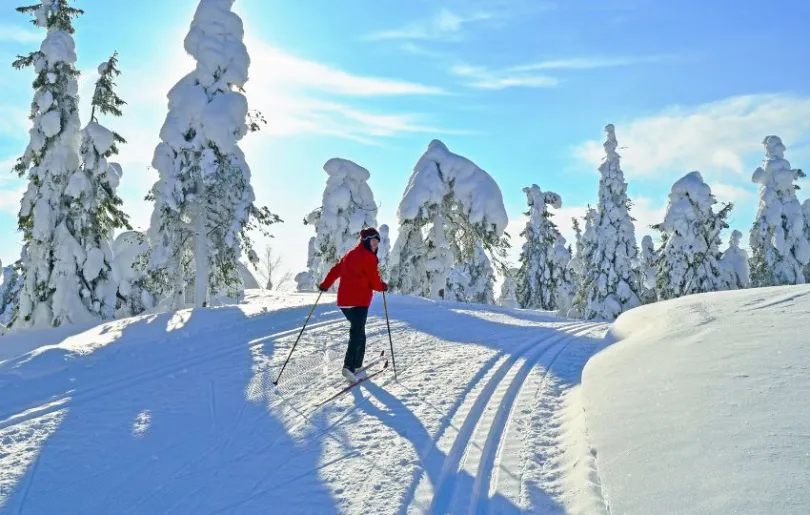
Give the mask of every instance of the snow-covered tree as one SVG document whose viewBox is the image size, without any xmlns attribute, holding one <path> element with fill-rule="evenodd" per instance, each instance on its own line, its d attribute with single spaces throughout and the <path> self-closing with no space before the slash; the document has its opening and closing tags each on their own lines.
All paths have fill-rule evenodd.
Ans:
<svg viewBox="0 0 810 515">
<path fill-rule="evenodd" d="M 152 161 L 159 177 L 148 197 L 154 204 L 151 226 L 148 233 L 152 249 L 149 266 L 154 282 L 160 285 L 166 300 L 176 309 L 186 303 L 186 284 L 194 277 L 193 303 L 199 307 L 206 306 L 209 294 L 216 292 L 238 297 L 243 284 L 239 271 L 239 261 L 244 251 L 253 264 L 258 258 L 247 233 L 253 229 L 261 230 L 281 220 L 265 207 L 257 207 L 251 182 L 251 172 L 238 143 L 249 131 L 258 130 L 258 125 L 248 112 L 248 103 L 242 92 L 248 77 L 250 58 L 243 42 L 244 32 L 241 18 L 231 10 L 233 0 L 200 0 L 184 44 L 186 50 L 196 61 L 196 68 L 181 79 L 168 93 L 168 111 Z"/>
<path fill-rule="evenodd" d="M 629 213 L 630 203 L 626 193 L 627 187 L 620 165 L 620 157 L 616 150 L 618 145 L 613 124 L 605 126 L 606 138 L 604 145 L 606 156 L 599 168 L 601 175 L 599 187 L 599 197 L 596 216 L 593 222 L 594 239 L 584 243 L 583 257 L 585 272 L 575 299 L 575 306 L 583 318 L 610 321 L 615 320 L 621 313 L 640 305 L 637 276 L 632 266 L 637 254 L 634 225 Z"/>
<path fill-rule="evenodd" d="M 115 317 L 117 284 L 112 269 L 113 258 L 111 244 L 114 230 L 124 228 L 131 229 L 128 216 L 119 208 L 123 203 L 116 191 L 122 175 L 122 170 L 119 164 L 108 160 L 118 153 L 118 144 L 125 143 L 124 138 L 99 123 L 98 114 L 121 116 L 121 108 L 125 103 L 114 91 L 114 78 L 119 75 L 117 53 L 98 67 L 99 75 L 92 98 L 90 121 L 82 131 L 82 140 L 80 150 L 83 166 L 72 174 L 65 191 L 69 222 L 66 227 L 77 243 L 80 252 L 68 256 L 63 265 L 66 269 L 74 268 L 80 272 L 81 297 L 87 311 L 97 318 L 110 319 Z"/>
<path fill-rule="evenodd" d="M 576 217 L 572 217 L 572 226 L 575 236 L 575 240 L 574 253 L 571 259 L 575 259 L 581 256 L 583 251 L 583 236 L 581 226 L 578 219 Z"/>
<path fill-rule="evenodd" d="M 125 317 L 137 315 L 154 307 L 156 303 L 155 286 L 150 283 L 150 275 L 145 271 L 149 248 L 147 237 L 144 233 L 136 231 L 125 231 L 118 235 L 112 243 L 112 268 L 118 288 L 118 300 L 116 317 Z"/>
<path fill-rule="evenodd" d="M 756 219 L 750 233 L 751 261 L 751 280 L 754 287 L 799 284 L 806 283 L 804 268 L 810 262 L 810 246 L 805 228 L 804 214 L 796 195 L 797 187 L 793 181 L 806 176 L 801 170 L 791 168 L 790 164 L 784 157 L 785 147 L 778 136 L 770 135 L 763 140 L 766 154 L 763 165 L 754 171 L 752 181 L 760 185 L 759 206 Z"/>
<path fill-rule="evenodd" d="M 738 230 L 734 230 L 731 235 L 728 248 L 722 255 L 720 262 L 720 267 L 725 276 L 726 283 L 730 289 L 744 289 L 750 287 L 750 267 L 748 255 L 745 250 L 740 248 L 740 241 L 742 237 L 742 233 Z"/>
<path fill-rule="evenodd" d="M 391 250 L 390 230 L 388 224 L 381 224 L 378 230 L 381 238 L 378 248 L 377 254 L 380 274 L 383 281 L 388 282 L 389 280 L 389 262 Z"/>
<path fill-rule="evenodd" d="M 17 313 L 21 283 L 20 276 L 14 264 L 4 267 L 0 264 L 0 334 L 3 334 L 7 328 L 11 325 Z"/>
<path fill-rule="evenodd" d="M 83 12 L 70 6 L 67 0 L 42 0 L 38 4 L 17 8 L 19 12 L 32 15 L 34 26 L 47 29 L 47 34 L 38 50 L 16 60 L 12 65 L 17 69 L 33 67 L 36 75 L 33 84 L 35 92 L 30 114 L 33 126 L 29 132 L 30 141 L 22 157 L 18 159 L 14 169 L 21 177 L 27 174 L 29 184 L 21 203 L 18 226 L 23 233 L 24 246 L 21 261 L 23 275 L 19 301 L 19 312 L 14 325 L 19 328 L 57 326 L 62 324 L 88 321 L 93 319 L 84 302 L 91 294 L 81 268 L 88 256 L 76 239 L 70 209 L 73 199 L 65 190 L 75 174 L 81 174 L 79 150 L 81 138 L 78 108 L 78 76 L 72 20 Z"/>
<path fill-rule="evenodd" d="M 574 293 L 576 288 L 576 276 L 568 266 L 572 259 L 571 245 L 566 246 L 566 240 L 560 233 L 556 236 L 553 254 L 554 269 L 559 271 L 559 276 L 555 293 L 557 300 L 557 310 L 560 315 L 566 315 L 572 306 Z"/>
<path fill-rule="evenodd" d="M 399 233 L 389 256 L 389 286 L 401 293 L 422 296 L 426 296 L 430 290 L 430 285 L 423 282 L 423 278 L 428 277 L 428 264 L 432 265 L 432 270 L 436 269 L 438 264 L 443 268 L 450 266 L 444 261 L 440 262 L 434 261 L 428 262 L 427 256 L 435 242 L 423 236 L 422 229 L 422 221 L 401 221 Z M 436 229 L 436 233 L 443 236 L 444 232 Z M 434 250 L 432 254 L 437 254 Z"/>
<path fill-rule="evenodd" d="M 455 265 L 451 270 L 447 283 L 449 298 L 457 301 L 471 303 L 494 304 L 494 270 L 483 248 L 478 246 L 472 259 L 469 259 Z"/>
<path fill-rule="evenodd" d="M 501 287 L 500 294 L 497 300 L 498 305 L 511 308 L 518 308 L 519 306 L 517 299 L 517 279 L 519 272 L 518 268 L 511 267 L 504 270 L 504 279 Z"/>
<path fill-rule="evenodd" d="M 571 253 L 571 259 L 566 267 L 567 273 L 571 280 L 575 292 L 582 279 L 584 269 L 582 261 L 583 245 L 583 237 L 581 225 L 579 221 L 576 217 L 572 217 L 572 226 L 575 236 L 575 240 L 574 247 Z"/>
<path fill-rule="evenodd" d="M 692 294 L 725 290 L 729 287 L 719 264 L 721 256 L 719 248 L 721 231 L 728 227 L 726 220 L 732 208 L 732 204 L 727 204 L 715 214 L 712 207 L 717 202 L 699 171 L 692 171 L 672 185 L 664 221 L 652 227 L 662 233 L 663 246 L 656 254 L 656 292 L 658 300 L 666 300 Z"/>
<path fill-rule="evenodd" d="M 303 224 L 315 226 L 316 235 L 310 243 L 308 261 L 308 277 L 317 283 L 321 281 L 332 266 L 340 260 L 342 256 L 358 244 L 361 230 L 367 227 L 376 227 L 377 208 L 373 194 L 367 182 L 370 177 L 368 170 L 349 160 L 338 158 L 331 158 L 322 166 L 328 177 L 322 198 L 322 205 L 307 215 Z M 309 287 L 309 280 L 300 283 Z"/>
<path fill-rule="evenodd" d="M 529 209 L 525 214 L 530 218 L 520 235 L 525 238 L 519 260 L 520 264 L 517 280 L 517 300 L 522 308 L 540 309 L 555 312 L 563 307 L 560 303 L 560 291 L 566 281 L 565 270 L 570 259 L 570 255 L 565 259 L 558 248 L 561 236 L 552 219 L 553 215 L 549 210 L 549 206 L 559 209 L 563 206 L 561 197 L 553 192 L 543 192 L 536 184 L 522 189 L 526 195 Z M 563 241 L 562 251 L 567 254 Z"/>
<path fill-rule="evenodd" d="M 810 243 L 810 199 L 806 199 L 802 204 L 802 210 L 804 218 L 805 226 L 805 235 Z M 810 282 L 810 261 L 804 268 L 805 278 Z"/>
<path fill-rule="evenodd" d="M 467 158 L 452 153 L 441 141 L 433 140 L 415 166 L 398 209 L 399 228 L 398 236 L 391 253 L 390 272 L 392 287 L 402 293 L 438 299 L 449 298 L 448 291 L 451 272 L 464 262 L 476 263 L 468 272 L 485 274 L 483 278 L 471 277 L 469 284 L 486 284 L 492 277 L 480 257 L 479 248 L 493 255 L 495 259 L 503 258 L 508 244 L 503 234 L 508 221 L 500 190 L 492 177 Z M 488 293 L 487 298 L 495 296 Z"/>
<path fill-rule="evenodd" d="M 597 211 L 588 204 L 584 219 L 585 221 L 584 231 L 578 237 L 580 247 L 577 251 L 574 258 L 569 262 L 568 269 L 572 270 L 575 282 L 574 296 L 572 302 L 572 306 L 567 315 L 572 318 L 582 318 L 588 300 L 587 293 L 583 285 L 586 275 L 587 268 L 590 264 L 586 260 L 587 258 L 585 254 L 586 249 L 595 247 L 597 242 L 596 229 L 594 225 L 597 218 Z"/>
<path fill-rule="evenodd" d="M 640 288 L 639 297 L 642 304 L 647 304 L 657 302 L 656 285 L 657 268 L 655 264 L 657 260 L 658 256 L 651 236 L 645 235 L 642 239 L 638 270 L 639 276 L 639 284 Z"/>
</svg>

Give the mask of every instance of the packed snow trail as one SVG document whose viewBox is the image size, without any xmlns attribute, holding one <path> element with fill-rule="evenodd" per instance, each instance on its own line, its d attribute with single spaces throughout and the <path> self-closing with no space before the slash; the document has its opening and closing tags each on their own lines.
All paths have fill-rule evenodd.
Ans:
<svg viewBox="0 0 810 515">
<path fill-rule="evenodd" d="M 323 295 L 277 388 L 272 385 L 316 296 L 311 294 L 263 295 L 256 290 L 243 305 L 143 316 L 102 325 L 66 337 L 64 331 L 40 334 L 49 344 L 0 362 L 0 510 L 4 513 L 458 513 L 566 513 L 570 495 L 558 480 L 574 467 L 557 459 L 565 445 L 557 429 L 564 393 L 578 384 L 583 364 L 604 345 L 605 325 L 564 320 L 541 313 L 396 296 L 388 298 L 399 383 L 390 369 L 313 412 L 311 405 L 345 385 L 340 373 L 349 327 L 330 295 Z M 382 300 L 377 296 L 371 308 L 367 330 L 367 358 L 389 348 Z M 588 464 L 593 458 L 585 451 L 578 460 Z M 30 343 L 9 346 L 24 353 Z"/>
</svg>

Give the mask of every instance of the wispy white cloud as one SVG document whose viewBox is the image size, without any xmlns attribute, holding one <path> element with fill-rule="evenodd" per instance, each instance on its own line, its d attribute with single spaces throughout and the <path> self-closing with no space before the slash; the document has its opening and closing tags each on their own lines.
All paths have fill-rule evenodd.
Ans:
<svg viewBox="0 0 810 515">
<path fill-rule="evenodd" d="M 0 24 L 0 41 L 19 43 L 33 43 L 42 41 L 46 33 L 33 30 L 27 30 L 16 25 Z"/>
<path fill-rule="evenodd" d="M 379 31 L 365 36 L 366 40 L 457 40 L 461 38 L 462 29 L 467 25 L 482 21 L 491 20 L 496 17 L 492 12 L 484 11 L 478 11 L 467 14 L 458 14 L 444 7 L 430 18 L 415 21 L 399 28 Z"/>
<path fill-rule="evenodd" d="M 661 55 L 659 56 L 621 57 L 581 57 L 575 58 L 546 60 L 514 66 L 507 70 L 514 72 L 522 72 L 548 70 L 584 70 L 619 67 L 658 62 L 674 58 L 675 56 Z"/>
<path fill-rule="evenodd" d="M 514 87 L 528 87 L 535 88 L 542 87 L 546 88 L 558 86 L 559 82 L 557 78 L 544 75 L 540 75 L 518 72 L 514 72 L 509 70 L 503 71 L 498 71 L 490 70 L 484 67 L 460 64 L 451 67 L 451 73 L 462 78 L 468 79 L 467 86 L 478 89 L 496 90 Z"/>
<path fill-rule="evenodd" d="M 754 197 L 756 188 L 752 186 L 748 189 L 739 186 L 723 183 L 712 183 L 710 186 L 713 194 L 719 202 L 724 203 L 730 202 L 736 204 L 749 201 Z"/>
<path fill-rule="evenodd" d="M 668 56 L 647 56 L 645 57 L 615 57 L 611 58 L 595 57 L 588 57 L 548 60 L 512 66 L 501 69 L 491 69 L 484 66 L 475 66 L 464 64 L 458 64 L 450 68 L 451 73 L 457 76 L 470 79 L 467 86 L 479 89 L 503 89 L 513 87 L 555 87 L 561 82 L 558 77 L 545 74 L 538 74 L 534 72 L 554 71 L 587 70 L 609 68 L 654 62 L 669 58 Z"/>
<path fill-rule="evenodd" d="M 250 50 L 253 63 L 250 79 L 259 81 L 268 86 L 298 87 L 326 91 L 336 95 L 359 96 L 437 95 L 446 93 L 440 88 L 401 80 L 355 75 L 331 66 L 297 57 L 258 40 L 250 40 L 246 43 Z"/>
<path fill-rule="evenodd" d="M 810 98 L 787 94 L 764 94 L 734 97 L 693 107 L 670 107 L 659 114 L 635 119 L 614 121 L 622 159 L 622 167 L 629 178 L 675 179 L 692 170 L 700 170 L 712 186 L 712 179 L 730 176 L 749 184 L 752 163 L 758 161 L 764 153 L 761 143 L 765 136 L 772 134 L 780 135 L 788 147 L 787 158 L 791 160 L 791 143 L 800 146 L 807 143 L 810 132 Z M 601 139 L 584 142 L 574 148 L 574 154 L 596 168 L 604 155 Z"/>
<path fill-rule="evenodd" d="M 295 56 L 250 36 L 246 41 L 251 57 L 250 79 L 245 87 L 251 107 L 260 110 L 269 122 L 262 133 L 279 136 L 287 136 L 299 134 L 324 134 L 370 144 L 377 138 L 391 137 L 403 133 L 419 133 L 448 134 L 461 132 L 437 127 L 427 121 L 426 117 L 417 113 L 374 111 L 356 105 L 357 98 L 447 94 L 442 89 L 397 79 L 368 77 L 353 74 L 325 64 Z M 126 88 L 126 98 L 131 105 L 148 104 L 159 106 L 158 112 L 165 113 L 166 94 L 182 74 L 176 70 L 192 70 L 195 63 L 178 46 L 157 68 L 153 65 L 124 71 L 121 82 Z M 156 134 L 159 126 L 150 128 Z M 154 77 L 161 77 L 155 84 Z"/>
</svg>

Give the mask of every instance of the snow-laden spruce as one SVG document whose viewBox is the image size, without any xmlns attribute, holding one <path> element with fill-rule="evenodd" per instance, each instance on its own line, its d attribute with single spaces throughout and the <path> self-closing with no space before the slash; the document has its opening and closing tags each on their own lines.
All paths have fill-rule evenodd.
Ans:
<svg viewBox="0 0 810 515">
<path fill-rule="evenodd" d="M 316 234 L 309 243 L 308 268 L 308 276 L 298 276 L 312 278 L 312 281 L 300 281 L 298 286 L 304 286 L 308 290 L 323 279 L 330 268 L 358 243 L 361 230 L 367 227 L 377 227 L 377 208 L 372 191 L 367 182 L 370 177 L 369 170 L 347 159 L 331 158 L 322 166 L 328 177 L 322 197 L 322 205 L 307 215 L 303 224 L 314 226 Z"/>
<path fill-rule="evenodd" d="M 805 226 L 805 235 L 810 243 L 810 199 L 806 199 L 802 204 L 802 210 L 804 218 Z M 804 267 L 805 278 L 810 281 L 810 262 Z"/>
<path fill-rule="evenodd" d="M 583 286 L 583 282 L 586 276 L 586 271 L 589 264 L 586 260 L 585 249 L 596 246 L 596 233 L 594 225 L 597 215 L 597 211 L 589 204 L 586 209 L 584 231 L 575 233 L 578 247 L 575 255 L 569 263 L 567 268 L 572 271 L 575 286 L 574 295 L 572 302 L 572 306 L 567 315 L 573 318 L 582 318 L 587 300 Z M 579 228 L 578 222 L 574 220 L 575 232 Z"/>
<path fill-rule="evenodd" d="M 389 271 L 390 267 L 389 263 L 391 250 L 390 229 L 387 224 L 382 224 L 378 229 L 381 239 L 379 244 L 377 253 L 380 275 L 383 281 L 388 282 L 390 279 Z"/>
<path fill-rule="evenodd" d="M 82 271 L 81 279 L 85 289 L 81 298 L 85 308 L 97 318 L 110 319 L 114 317 L 118 301 L 116 294 L 118 289 L 117 279 L 112 266 L 113 256 L 111 245 L 114 230 L 124 228 L 131 229 L 128 216 L 119 208 L 124 203 L 116 192 L 122 176 L 122 167 L 117 163 L 109 160 L 118 153 L 118 144 L 126 143 L 123 137 L 99 123 L 98 114 L 107 114 L 118 117 L 122 115 L 121 108 L 125 103 L 114 91 L 114 78 L 120 75 L 117 65 L 117 53 L 98 67 L 99 75 L 92 99 L 90 121 L 82 131 L 81 155 L 83 166 L 72 175 L 65 191 L 69 205 L 69 218 L 72 222 L 69 229 L 83 252 L 68 259 L 75 259 L 76 268 Z M 64 264 L 69 267 L 70 261 Z"/>
<path fill-rule="evenodd" d="M 166 301 L 176 308 L 186 304 L 186 283 L 193 277 L 195 286 L 192 297 L 195 306 L 205 306 L 209 295 L 221 292 L 236 297 L 243 286 L 238 263 L 244 251 L 252 262 L 258 259 L 248 235 L 249 229 L 259 229 L 281 220 L 266 209 L 257 207 L 251 182 L 251 172 L 238 143 L 249 131 L 257 130 L 257 124 L 248 120 L 248 103 L 241 90 L 247 81 L 250 58 L 243 42 L 244 34 L 242 19 L 231 10 L 234 0 L 200 0 L 184 44 L 185 50 L 196 60 L 196 68 L 181 79 L 168 93 L 168 113 L 160 132 L 161 143 L 155 149 L 152 164 L 159 176 L 148 197 L 154 204 L 149 237 L 152 248 L 149 264 L 154 284 L 159 284 Z"/>
<path fill-rule="evenodd" d="M 579 221 L 576 217 L 572 217 L 572 226 L 575 237 L 574 247 L 571 259 L 567 266 L 567 268 L 574 284 L 577 285 L 581 280 L 583 273 L 582 255 L 583 251 L 583 235 L 581 225 Z"/>
<path fill-rule="evenodd" d="M 543 192 L 536 184 L 522 189 L 527 197 L 528 210 L 525 214 L 529 217 L 525 228 L 519 235 L 525 238 L 519 260 L 520 264 L 517 280 L 517 301 L 522 308 L 539 309 L 549 311 L 556 311 L 567 307 L 570 302 L 566 268 L 571 258 L 564 246 L 564 241 L 552 219 L 553 215 L 548 208 L 560 209 L 562 205 L 562 198 L 554 192 Z"/>
<path fill-rule="evenodd" d="M 649 304 L 657 301 L 656 286 L 656 282 L 657 270 L 655 265 L 658 255 L 651 236 L 646 235 L 642 238 L 641 247 L 641 251 L 639 257 L 638 274 L 639 272 L 639 297 L 642 304 Z"/>
<path fill-rule="evenodd" d="M 760 185 L 759 204 L 756 219 L 750 233 L 751 263 L 751 284 L 756 287 L 781 285 L 802 284 L 806 282 L 804 267 L 810 263 L 810 246 L 805 228 L 804 213 L 796 195 L 797 187 L 793 181 L 806 176 L 800 169 L 792 169 L 790 164 L 784 157 L 785 147 L 778 136 L 770 135 L 763 140 L 766 154 L 762 166 L 755 170 L 752 177 L 753 182 Z"/>
<path fill-rule="evenodd" d="M 125 231 L 118 235 L 112 244 L 113 256 L 112 268 L 118 284 L 119 305 L 116 313 L 116 317 L 125 317 L 139 314 L 154 307 L 156 300 L 153 292 L 154 286 L 150 283 L 151 277 L 145 270 L 145 264 L 149 251 L 149 247 L 146 234 L 136 231 Z"/>
<path fill-rule="evenodd" d="M 730 236 L 728 249 L 724 252 L 720 260 L 720 266 L 722 271 L 725 275 L 725 281 L 730 289 L 744 289 L 750 287 L 750 265 L 748 255 L 746 251 L 740 247 L 740 241 L 742 237 L 742 233 L 735 229 Z"/>
<path fill-rule="evenodd" d="M 479 247 L 497 259 L 502 258 L 508 245 L 504 237 L 508 219 L 499 187 L 492 177 L 469 159 L 453 153 L 439 140 L 433 140 L 415 166 L 398 209 L 399 231 L 390 255 L 390 271 L 392 287 L 402 293 L 437 299 L 452 298 L 447 292 L 452 270 L 457 270 L 453 284 L 457 286 L 461 276 L 457 265 L 473 261 L 477 265 L 470 268 L 469 273 L 485 273 L 484 279 L 471 276 L 465 290 L 490 282 L 491 262 L 488 268 L 480 258 Z M 495 296 L 487 293 L 487 299 Z"/>
<path fill-rule="evenodd" d="M 568 266 L 572 259 L 572 250 L 570 246 L 562 235 L 558 234 L 556 237 L 553 255 L 553 261 L 555 269 L 559 270 L 560 276 L 557 285 L 556 294 L 559 314 L 565 316 L 571 308 L 573 304 L 573 299 L 577 284 L 576 275 Z"/>
<path fill-rule="evenodd" d="M 447 284 L 449 299 L 461 302 L 487 304 L 494 304 L 494 284 L 495 280 L 494 271 L 490 260 L 482 247 L 478 245 L 472 258 L 457 264 L 452 268 Z"/>
<path fill-rule="evenodd" d="M 656 292 L 658 300 L 666 300 L 692 294 L 725 290 L 729 288 L 719 263 L 721 256 L 719 248 L 721 231 L 728 227 L 726 220 L 733 206 L 729 203 L 715 213 L 712 206 L 718 202 L 698 171 L 692 171 L 677 181 L 672 186 L 663 222 L 652 227 L 662 233 L 663 244 L 656 257 Z"/>
<path fill-rule="evenodd" d="M 17 313 L 21 283 L 20 277 L 14 265 L 9 265 L 4 268 L 0 262 L 0 334 L 4 333 L 6 329 L 10 326 L 15 318 Z"/>
<path fill-rule="evenodd" d="M 39 50 L 16 60 L 12 65 L 17 69 L 33 66 L 35 73 L 33 87 L 35 91 L 30 113 L 33 126 L 29 131 L 30 141 L 23 155 L 18 160 L 14 169 L 21 177 L 27 174 L 29 184 L 21 203 L 18 226 L 23 233 L 24 245 L 21 255 L 22 274 L 18 313 L 14 328 L 44 327 L 89 321 L 94 318 L 83 301 L 91 295 L 91 287 L 86 284 L 83 267 L 89 257 L 74 236 L 71 217 L 73 198 L 64 190 L 81 168 L 79 151 L 81 139 L 78 105 L 78 75 L 72 20 L 83 12 L 69 6 L 67 0 L 43 0 L 35 5 L 18 8 L 19 12 L 33 15 L 35 26 L 48 30 Z M 88 264 L 88 270 L 98 266 L 98 256 L 94 256 Z"/>
<path fill-rule="evenodd" d="M 499 296 L 497 300 L 497 304 L 504 307 L 513 308 L 518 308 L 519 306 L 517 299 L 517 279 L 519 272 L 519 268 L 510 267 L 512 268 L 506 268 L 503 273 L 503 282 L 502 282 Z"/>
<path fill-rule="evenodd" d="M 584 242 L 583 259 L 585 270 L 574 301 L 575 310 L 585 319 L 612 321 L 623 312 L 639 306 L 637 273 L 632 268 L 638 252 L 635 237 L 635 229 L 629 213 L 629 200 L 626 193 L 627 187 L 620 165 L 620 155 L 615 151 L 618 145 L 613 124 L 605 126 L 606 140 L 603 146 L 607 155 L 600 167 L 599 199 L 592 227 L 594 237 Z"/>
</svg>

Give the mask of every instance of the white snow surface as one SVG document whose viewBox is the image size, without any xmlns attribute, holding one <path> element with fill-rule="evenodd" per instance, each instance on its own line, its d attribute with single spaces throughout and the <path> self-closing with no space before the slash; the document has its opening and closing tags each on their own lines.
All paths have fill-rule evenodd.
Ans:
<svg viewBox="0 0 810 515">
<path fill-rule="evenodd" d="M 604 504 L 591 480 L 595 465 L 588 448 L 576 392 L 584 362 L 604 345 L 605 324 L 568 321 L 541 313 L 388 295 L 398 380 L 390 369 L 314 412 L 311 405 L 344 387 L 339 373 L 349 328 L 331 293 L 323 295 L 277 387 L 272 386 L 316 297 L 313 293 L 268 294 L 249 289 L 245 304 L 138 316 L 91 327 L 64 328 L 0 338 L 0 414 L 0 511 L 11 513 L 375 513 L 604 513 Z M 369 312 L 367 361 L 382 350 L 390 351 L 382 300 L 377 294 Z"/>
<path fill-rule="evenodd" d="M 804 285 L 741 290 L 693 295 L 636 308 L 621 315 L 610 329 L 609 341 L 620 340 L 590 360 L 583 372 L 582 395 L 590 444 L 594 451 L 602 493 L 612 514 L 806 514 L 810 505 L 810 453 L 808 449 L 810 381 L 810 346 L 806 343 L 810 325 L 810 287 Z"/>
</svg>

